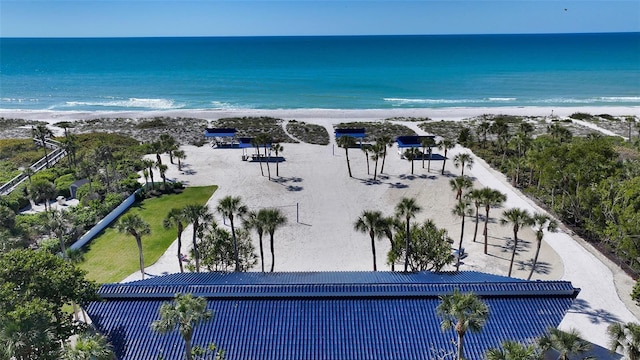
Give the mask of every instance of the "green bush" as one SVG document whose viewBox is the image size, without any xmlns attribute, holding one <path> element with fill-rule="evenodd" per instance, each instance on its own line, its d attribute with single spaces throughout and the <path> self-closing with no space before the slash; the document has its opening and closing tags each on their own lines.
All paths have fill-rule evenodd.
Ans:
<svg viewBox="0 0 640 360">
<path fill-rule="evenodd" d="M 66 197 L 64 198 L 68 198 L 71 196 L 69 188 L 72 183 L 76 181 L 75 175 L 73 174 L 65 174 L 55 179 L 54 183 L 60 195 Z"/>
<path fill-rule="evenodd" d="M 30 204 L 29 199 L 25 196 L 22 186 L 8 195 L 4 196 L 0 196 L 0 205 L 6 206 L 10 208 L 17 213 L 21 209 L 25 208 Z"/>
<path fill-rule="evenodd" d="M 636 283 L 631 294 L 632 299 L 636 301 L 637 305 L 640 306 L 640 278 Z"/>
</svg>

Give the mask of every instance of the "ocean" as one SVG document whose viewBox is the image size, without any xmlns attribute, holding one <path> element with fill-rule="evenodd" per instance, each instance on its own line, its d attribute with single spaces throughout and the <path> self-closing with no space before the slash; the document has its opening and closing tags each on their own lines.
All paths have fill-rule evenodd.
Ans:
<svg viewBox="0 0 640 360">
<path fill-rule="evenodd" d="M 0 38 L 0 109 L 79 111 L 202 109 L 365 109 L 524 106 L 640 106 L 640 33 L 608 33 L 597 34 L 395 36 L 241 37 L 145 38 L 80 38 L 34 39 Z"/>
</svg>

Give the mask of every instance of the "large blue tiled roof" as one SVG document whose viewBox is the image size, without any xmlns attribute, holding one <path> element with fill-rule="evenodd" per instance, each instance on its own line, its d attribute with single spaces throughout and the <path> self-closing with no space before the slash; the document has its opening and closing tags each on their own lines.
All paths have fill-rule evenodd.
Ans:
<svg viewBox="0 0 640 360">
<path fill-rule="evenodd" d="M 203 345 L 213 341 L 226 351 L 226 359 L 436 359 L 434 350 L 453 350 L 454 331 L 442 332 L 435 310 L 440 301 L 438 296 L 457 290 L 477 292 L 490 307 L 490 318 L 480 334 L 468 333 L 465 342 L 465 353 L 468 359 L 482 359 L 488 348 L 497 346 L 505 339 L 528 341 L 540 335 L 550 326 L 557 326 L 579 291 L 565 281 L 533 282 L 474 272 L 446 273 L 330 272 L 326 273 L 224 273 L 177 274 L 128 283 L 103 285 L 100 292 L 106 301 L 92 303 L 88 308 L 89 315 L 97 327 L 111 338 L 119 359 L 156 359 L 160 353 L 167 359 L 182 359 L 183 343 L 177 332 L 163 335 L 152 332 L 149 326 L 158 316 L 158 309 L 163 302 L 171 300 L 175 293 L 191 293 L 208 298 L 208 307 L 215 312 L 213 320 L 195 329 L 193 343 Z"/>
</svg>

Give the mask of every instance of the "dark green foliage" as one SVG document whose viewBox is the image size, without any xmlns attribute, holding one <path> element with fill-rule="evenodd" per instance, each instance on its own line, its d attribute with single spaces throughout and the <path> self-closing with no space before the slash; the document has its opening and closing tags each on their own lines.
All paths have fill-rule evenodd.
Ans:
<svg viewBox="0 0 640 360">
<path fill-rule="evenodd" d="M 10 208 L 17 213 L 21 209 L 25 208 L 29 205 L 29 201 L 22 189 L 25 189 L 22 187 L 17 189 L 8 195 L 0 196 L 0 205 L 6 206 Z"/>
<path fill-rule="evenodd" d="M 383 121 L 379 122 L 351 122 L 341 123 L 334 126 L 335 129 L 346 128 L 365 128 L 366 135 L 363 141 L 372 142 L 381 137 L 389 137 L 393 139 L 399 136 L 413 136 L 417 135 L 413 130 L 403 125 L 394 123 L 387 121 Z"/>
<path fill-rule="evenodd" d="M 143 120 L 135 126 L 139 129 L 147 129 L 165 127 L 167 124 L 163 118 L 157 117 L 159 118 L 155 118 L 148 120 Z"/>
<path fill-rule="evenodd" d="M 594 116 L 590 114 L 586 113 L 583 113 L 577 112 L 575 113 L 574 113 L 569 116 L 571 119 L 582 120 L 593 120 L 594 118 Z"/>
<path fill-rule="evenodd" d="M 60 341 L 64 341 L 71 335 L 78 332 L 81 327 L 70 315 L 63 312 L 62 307 L 72 303 L 85 305 L 90 301 L 97 300 L 97 285 L 84 279 L 85 273 L 60 257 L 41 251 L 25 250 L 16 250 L 0 255 L 0 338 L 9 345 L 10 352 L 19 359 L 56 359 Z"/>
<path fill-rule="evenodd" d="M 640 279 L 639 279 L 634 286 L 631 295 L 632 299 L 637 302 L 636 303 L 639 307 L 640 305 Z"/>
<path fill-rule="evenodd" d="M 70 196 L 70 192 L 69 188 L 71 184 L 77 180 L 74 174 L 65 174 L 55 179 L 54 183 L 58 192 L 60 195 L 66 197 L 64 198 L 69 198 Z"/>
<path fill-rule="evenodd" d="M 292 120 L 287 123 L 286 128 L 288 132 L 301 141 L 312 144 L 325 145 L 329 144 L 330 138 L 325 127 L 318 125 L 314 124 L 310 124 L 303 122 L 299 122 L 295 120 Z"/>
<path fill-rule="evenodd" d="M 224 128 L 236 128 L 238 137 L 256 137 L 259 135 L 264 134 L 275 142 L 284 143 L 295 143 L 296 141 L 290 138 L 284 131 L 282 124 L 283 120 L 269 117 L 243 117 L 239 118 L 223 118 L 216 121 L 212 124 L 213 127 Z"/>
<path fill-rule="evenodd" d="M 409 267 L 411 271 L 440 271 L 444 266 L 454 263 L 454 258 L 452 255 L 451 247 L 452 239 L 446 236 L 446 230 L 437 228 L 432 221 L 426 221 L 425 223 L 416 225 L 411 228 L 409 260 Z M 393 245 L 387 255 L 387 263 L 395 263 L 402 260 L 405 255 L 405 251 L 406 229 L 398 229 L 394 236 Z"/>
<path fill-rule="evenodd" d="M 209 271 L 231 271 L 235 270 L 234 245 L 232 234 L 225 229 L 215 226 L 209 229 L 198 245 L 198 250 L 200 253 L 200 264 Z M 257 263 L 258 259 L 248 231 L 239 228 L 236 232 L 238 246 L 239 266 L 239 271 L 247 271 L 254 267 Z"/>
<path fill-rule="evenodd" d="M 463 127 L 460 131 L 457 140 L 457 142 L 465 146 L 468 146 L 473 140 L 473 134 L 470 128 L 466 127 Z"/>
</svg>

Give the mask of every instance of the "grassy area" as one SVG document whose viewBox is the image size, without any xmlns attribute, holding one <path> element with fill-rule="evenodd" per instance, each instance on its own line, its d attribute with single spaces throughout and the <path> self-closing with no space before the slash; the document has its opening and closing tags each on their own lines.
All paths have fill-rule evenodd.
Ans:
<svg viewBox="0 0 640 360">
<path fill-rule="evenodd" d="M 107 283 L 120 281 L 134 272 L 139 271 L 138 252 L 135 240 L 131 235 L 118 233 L 115 227 L 116 220 L 113 224 L 96 237 L 85 249 L 85 261 L 79 266 L 88 272 L 87 277 L 100 283 Z M 144 258 L 146 266 L 154 264 L 176 238 L 176 229 L 165 230 L 161 224 L 171 208 L 179 208 L 189 204 L 204 204 L 218 187 L 210 186 L 207 187 L 188 187 L 180 194 L 164 195 L 160 197 L 147 199 L 142 202 L 135 204 L 125 213 L 137 213 L 150 225 L 151 233 L 142 238 Z"/>
</svg>

